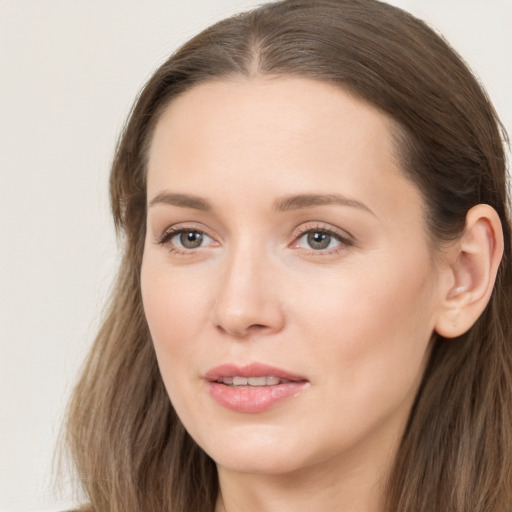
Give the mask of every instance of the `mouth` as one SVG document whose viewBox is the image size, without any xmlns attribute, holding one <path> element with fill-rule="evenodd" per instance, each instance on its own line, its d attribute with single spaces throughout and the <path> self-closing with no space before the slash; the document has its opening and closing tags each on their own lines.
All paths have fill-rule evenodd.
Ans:
<svg viewBox="0 0 512 512">
<path fill-rule="evenodd" d="M 260 413 L 272 408 L 287 398 L 295 397 L 309 385 L 309 381 L 302 376 L 294 374 L 278 368 L 257 363 L 244 366 L 231 365 L 231 364 L 219 366 L 209 371 L 205 376 L 211 397 L 222 406 L 239 413 Z"/>
<path fill-rule="evenodd" d="M 287 379 L 283 379 L 273 376 L 251 377 L 233 376 L 235 377 L 219 377 L 216 381 L 217 383 L 221 383 L 227 386 L 235 388 L 245 388 L 260 387 L 273 386 L 293 382 Z"/>
</svg>

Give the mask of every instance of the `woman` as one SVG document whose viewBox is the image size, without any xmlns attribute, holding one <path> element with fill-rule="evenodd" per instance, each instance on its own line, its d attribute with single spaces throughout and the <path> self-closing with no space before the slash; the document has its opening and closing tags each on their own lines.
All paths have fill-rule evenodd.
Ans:
<svg viewBox="0 0 512 512">
<path fill-rule="evenodd" d="M 69 417 L 68 437 L 80 477 L 91 501 L 84 510 L 141 511 L 325 510 L 368 511 L 507 511 L 511 502 L 511 245 L 502 130 L 490 102 L 459 58 L 430 28 L 399 9 L 371 0 L 284 0 L 220 22 L 190 41 L 159 68 L 142 91 L 120 141 L 111 175 L 111 197 L 115 224 L 124 237 L 124 255 L 109 311 L 74 394 Z"/>
</svg>

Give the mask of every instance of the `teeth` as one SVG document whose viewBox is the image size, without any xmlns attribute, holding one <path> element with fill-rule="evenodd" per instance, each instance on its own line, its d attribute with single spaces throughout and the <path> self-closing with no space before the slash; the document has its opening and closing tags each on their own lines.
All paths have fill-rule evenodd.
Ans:
<svg viewBox="0 0 512 512">
<path fill-rule="evenodd" d="M 217 382 L 222 383 L 229 386 L 250 386 L 257 387 L 270 386 L 277 385 L 281 383 L 286 383 L 291 381 L 273 376 L 249 377 L 249 378 L 237 376 L 232 377 L 222 377 L 216 380 Z"/>
<path fill-rule="evenodd" d="M 252 386 L 263 386 L 267 385 L 267 378 L 265 377 L 252 377 L 247 379 L 248 384 Z"/>
</svg>

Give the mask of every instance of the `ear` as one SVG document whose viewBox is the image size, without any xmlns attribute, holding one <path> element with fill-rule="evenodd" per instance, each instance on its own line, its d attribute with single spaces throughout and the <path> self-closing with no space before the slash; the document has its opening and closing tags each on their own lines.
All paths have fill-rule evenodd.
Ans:
<svg viewBox="0 0 512 512">
<path fill-rule="evenodd" d="M 450 247 L 447 254 L 446 278 L 444 287 L 441 291 L 441 304 L 435 327 L 436 332 L 442 336 L 448 338 L 460 336 L 470 329 L 484 310 L 490 299 L 499 265 L 503 254 L 503 235 L 501 222 L 497 213 L 493 208 L 485 204 L 479 204 L 471 209 L 466 216 L 466 227 L 462 236 L 454 243 Z"/>
</svg>

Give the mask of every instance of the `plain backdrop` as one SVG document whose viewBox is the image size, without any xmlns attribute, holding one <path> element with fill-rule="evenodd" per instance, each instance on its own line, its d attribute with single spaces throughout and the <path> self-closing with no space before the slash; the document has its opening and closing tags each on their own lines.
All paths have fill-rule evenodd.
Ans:
<svg viewBox="0 0 512 512">
<path fill-rule="evenodd" d="M 108 208 L 107 190 L 108 174 L 115 141 L 136 94 L 156 67 L 179 45 L 213 21 L 260 3 L 247 0 L 0 0 L 0 436 L 0 511 L 5 512 L 37 510 L 61 510 L 72 505 L 68 475 L 64 475 L 62 493 L 55 493 L 50 486 L 56 471 L 51 464 L 65 404 L 83 358 L 92 341 L 115 270 L 117 249 Z M 437 27 L 466 59 L 488 91 L 507 128 L 512 132 L 512 0 L 395 0 L 391 2 L 410 11 Z"/>
</svg>

